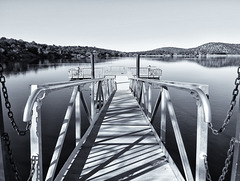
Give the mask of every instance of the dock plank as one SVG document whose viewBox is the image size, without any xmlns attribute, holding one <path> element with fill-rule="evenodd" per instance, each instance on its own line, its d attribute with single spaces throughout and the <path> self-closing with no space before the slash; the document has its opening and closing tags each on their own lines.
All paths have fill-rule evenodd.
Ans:
<svg viewBox="0 0 240 181">
<path fill-rule="evenodd" d="M 169 180 L 173 181 L 177 179 L 157 141 L 150 127 L 147 123 L 146 117 L 143 114 L 136 101 L 129 90 L 120 89 L 115 94 L 111 103 L 102 120 L 101 123 L 96 123 L 96 128 L 91 134 L 74 161 L 65 178 L 65 180 L 142 180 L 151 180 L 165 181 Z"/>
</svg>

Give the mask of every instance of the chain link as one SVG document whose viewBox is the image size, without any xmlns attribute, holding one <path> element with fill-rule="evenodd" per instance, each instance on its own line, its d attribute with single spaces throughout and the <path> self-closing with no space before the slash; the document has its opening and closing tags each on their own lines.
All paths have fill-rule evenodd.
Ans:
<svg viewBox="0 0 240 181">
<path fill-rule="evenodd" d="M 211 123 L 209 123 L 209 127 L 212 131 L 213 134 L 218 135 L 218 134 L 223 132 L 226 128 L 229 123 L 230 120 L 233 114 L 233 110 L 235 105 L 236 105 L 236 97 L 237 97 L 239 92 L 238 88 L 240 84 L 240 65 L 237 70 L 237 74 L 238 74 L 237 78 L 235 80 L 235 87 L 232 93 L 232 97 L 229 108 L 227 112 L 227 115 L 224 121 L 223 120 L 223 124 L 222 127 L 218 130 L 213 128 L 213 124 Z"/>
<path fill-rule="evenodd" d="M 236 138 L 232 137 L 230 141 L 229 148 L 227 152 L 227 158 L 225 160 L 225 164 L 223 170 L 222 168 L 222 173 L 218 180 L 218 181 L 222 181 L 224 180 L 229 168 L 229 166 L 231 162 L 231 158 L 233 154 L 234 150 L 234 147 L 237 140 Z M 212 181 L 212 180 L 209 170 L 207 158 L 207 155 L 204 155 L 204 163 L 207 174 L 207 180 Z"/>
<path fill-rule="evenodd" d="M 11 166 L 15 176 L 16 181 L 20 181 L 22 180 L 19 175 L 18 172 L 17 167 L 14 160 L 13 153 L 11 148 L 11 144 L 8 133 L 7 134 L 6 132 L 2 134 L 1 137 L 5 144 L 5 149 L 8 155 Z M 32 156 L 31 162 L 31 166 L 30 173 L 29 177 L 27 181 L 30 181 L 33 176 L 35 172 L 35 167 L 36 163 L 38 160 L 38 156 Z"/>
<path fill-rule="evenodd" d="M 221 127 L 219 130 L 213 128 L 213 124 L 211 123 L 208 125 L 211 130 L 213 134 L 218 135 L 218 134 L 223 132 L 226 128 L 229 123 L 231 118 L 233 114 L 233 110 L 236 104 L 236 99 L 239 93 L 238 86 L 239 88 L 240 82 L 240 65 L 237 70 L 237 73 L 238 75 L 235 80 L 234 85 L 235 83 L 235 88 L 233 89 L 231 102 L 230 103 L 229 109 L 228 109 L 226 118 L 225 118 Z M 229 166 L 231 162 L 231 158 L 233 154 L 234 150 L 234 147 L 237 140 L 236 138 L 231 138 L 229 148 L 227 152 L 227 157 L 225 160 L 225 164 L 223 170 L 222 168 L 222 173 L 218 181 L 223 181 L 228 171 Z M 205 168 L 207 173 L 207 177 L 206 175 L 207 180 L 212 181 L 211 175 L 210 174 L 208 164 L 207 157 L 205 154 L 204 159 Z"/>
<path fill-rule="evenodd" d="M 3 140 L 5 144 L 5 149 L 8 155 L 11 166 L 15 176 L 15 178 L 17 181 L 21 181 L 20 177 L 18 173 L 18 172 L 13 156 L 12 150 L 10 146 L 10 141 L 8 133 L 3 133 L 1 136 L 1 137 Z"/>
<path fill-rule="evenodd" d="M 2 85 L 2 90 L 3 96 L 5 100 L 5 107 L 7 108 L 8 112 L 7 114 L 13 128 L 18 134 L 18 135 L 23 136 L 30 130 L 31 125 L 31 121 L 28 122 L 25 130 L 23 131 L 19 130 L 19 128 L 16 123 L 14 117 L 14 115 L 11 109 L 11 104 L 9 101 L 8 96 L 9 98 L 7 88 L 5 84 L 6 82 L 5 76 L 3 74 L 3 67 L 1 63 L 0 65 L 0 82 Z M 15 178 L 17 181 L 21 181 L 21 179 L 18 173 L 18 172 L 14 159 L 12 151 L 10 144 L 10 141 L 8 133 L 4 132 L 1 136 L 5 144 L 5 149 L 8 155 L 11 166 L 15 176 Z M 35 165 L 37 161 L 38 156 L 33 156 L 31 160 L 31 167 L 30 174 L 28 180 L 29 181 L 30 181 L 33 176 L 35 172 Z"/>
<path fill-rule="evenodd" d="M 18 135 L 22 136 L 26 135 L 26 134 L 29 130 L 31 126 L 31 121 L 28 122 L 25 130 L 23 131 L 19 130 L 19 128 L 16 123 L 14 117 L 14 115 L 11 109 L 11 103 L 9 101 L 8 97 L 8 93 L 6 85 L 5 86 L 6 81 L 5 76 L 3 74 L 3 67 L 0 63 L 0 81 L 2 85 L 2 91 L 5 101 L 5 107 L 7 108 L 8 112 L 8 117 L 10 120 L 11 124 L 13 128 L 18 134 Z"/>
<path fill-rule="evenodd" d="M 31 168 L 29 178 L 28 177 L 27 181 L 31 181 L 32 177 L 34 176 L 35 170 L 35 166 L 38 161 L 38 156 L 34 156 L 33 154 L 31 161 Z"/>
</svg>

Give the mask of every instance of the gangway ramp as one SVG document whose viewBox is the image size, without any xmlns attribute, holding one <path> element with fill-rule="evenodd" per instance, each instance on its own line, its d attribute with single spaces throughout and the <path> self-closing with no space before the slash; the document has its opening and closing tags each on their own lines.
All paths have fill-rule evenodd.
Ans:
<svg viewBox="0 0 240 181">
<path fill-rule="evenodd" d="M 134 77 L 127 78 L 122 75 L 97 79 L 72 81 L 31 86 L 31 94 L 28 99 L 24 110 L 23 121 L 31 123 L 30 134 L 30 145 L 31 151 L 30 156 L 32 161 L 37 161 L 38 164 L 33 165 L 36 172 L 33 176 L 32 180 L 60 181 L 61 180 L 175 180 L 186 180 L 190 181 L 195 180 L 206 180 L 205 155 L 207 155 L 207 146 L 208 124 L 211 123 L 211 114 L 210 105 L 207 97 L 208 93 L 208 86 L 206 85 L 178 82 L 138 78 Z M 52 156 L 46 175 L 44 174 L 43 161 L 46 164 L 45 156 L 42 151 L 42 133 L 41 106 L 45 98 L 56 91 L 71 88 L 72 92 L 61 126 L 54 149 L 49 151 Z M 191 147 L 191 151 L 196 146 L 195 176 L 191 168 L 179 125 L 168 88 L 175 89 L 179 91 L 187 91 L 196 101 L 197 112 L 196 119 L 197 124 L 196 137 L 196 145 Z M 184 174 L 182 175 L 171 157 L 166 147 L 166 143 L 173 140 L 166 139 L 167 128 L 166 126 L 167 122 L 172 125 L 171 133 L 174 133 L 176 143 L 181 161 Z M 63 157 L 60 156 L 65 150 L 63 144 L 70 140 L 65 139 L 68 131 L 74 131 L 75 134 L 71 142 L 75 142 L 75 146 L 63 165 L 57 164 Z M 159 125 L 159 134 L 158 136 L 152 125 L 154 119 Z M 75 124 L 75 129 L 68 129 L 71 119 Z M 157 98 L 152 96 L 153 92 L 158 93 Z M 160 111 L 160 117 L 156 118 L 157 111 Z M 153 98 L 156 99 L 154 106 L 152 104 Z M 86 130 L 82 129 L 82 125 L 87 126 Z M 86 116 L 81 116 L 84 110 Z M 168 120 L 166 115 L 169 114 Z"/>
<path fill-rule="evenodd" d="M 64 179 L 65 180 L 145 180 L 156 180 L 160 181 L 167 180 L 183 180 L 183 178 L 177 174 L 178 170 L 173 170 L 170 165 L 159 144 L 159 140 L 156 136 L 145 115 L 139 106 L 136 100 L 128 88 L 129 84 L 124 76 L 120 77 L 117 77 L 118 84 L 118 88 L 109 106 L 102 114 L 93 129 L 87 140 L 76 157 Z"/>
</svg>

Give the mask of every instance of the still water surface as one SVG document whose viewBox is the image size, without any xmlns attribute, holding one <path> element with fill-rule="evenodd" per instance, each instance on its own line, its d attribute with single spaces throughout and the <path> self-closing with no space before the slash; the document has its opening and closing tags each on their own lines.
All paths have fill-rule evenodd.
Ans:
<svg viewBox="0 0 240 181">
<path fill-rule="evenodd" d="M 162 69 L 163 73 L 161 79 L 175 81 L 196 83 L 209 85 L 209 94 L 212 113 L 212 122 L 216 128 L 220 128 L 225 117 L 230 102 L 235 79 L 237 75 L 237 66 L 240 65 L 240 58 L 228 59 L 229 58 L 213 59 L 176 59 L 142 58 L 140 63 L 142 67 L 146 67 L 150 65 Z M 90 66 L 87 60 L 85 63 L 76 62 L 65 62 L 57 61 L 56 63 L 42 62 L 36 62 L 32 64 L 18 63 L 7 64 L 5 72 L 9 97 L 15 117 L 16 121 L 20 128 L 24 128 L 25 124 L 22 121 L 23 110 L 30 92 L 30 84 L 42 84 L 51 82 L 68 81 L 68 70 L 80 66 Z M 71 91 L 65 90 L 55 95 L 52 94 L 49 98 L 43 101 L 42 113 L 43 127 L 43 144 L 44 163 L 46 169 L 50 161 L 51 153 L 50 153 L 54 146 L 56 140 L 55 136 L 58 132 L 66 110 L 65 109 L 70 96 L 61 96 Z M 191 164 L 194 166 L 195 154 L 196 118 L 196 108 L 195 100 L 186 92 L 180 92 L 170 88 L 170 93 L 180 126 L 183 137 Z M 213 136 L 209 130 L 209 137 L 208 156 L 210 171 L 214 180 L 218 178 L 224 165 L 224 162 L 231 137 L 235 135 L 235 128 L 237 116 L 235 111 L 230 123 L 225 132 L 218 136 Z M 20 176 L 24 179 L 28 177 L 30 167 L 29 150 L 29 135 L 22 137 L 17 136 L 13 130 L 7 118 L 5 108 L 4 111 L 5 130 L 9 132 L 14 156 L 16 161 Z M 96 63 L 96 67 L 113 66 L 135 66 L 135 58 L 120 58 L 118 59 L 111 59 Z M 170 130 L 167 134 L 167 147 L 171 149 L 170 153 L 176 158 L 176 162 L 179 162 L 178 153 L 173 136 L 170 123 L 167 128 Z M 73 147 L 72 143 L 64 147 L 66 156 L 69 152 L 69 147 Z M 158 117 L 154 121 L 154 127 L 159 130 Z M 69 130 L 74 129 L 74 125 L 72 123 Z M 73 137 L 73 133 L 68 134 L 69 138 Z"/>
</svg>

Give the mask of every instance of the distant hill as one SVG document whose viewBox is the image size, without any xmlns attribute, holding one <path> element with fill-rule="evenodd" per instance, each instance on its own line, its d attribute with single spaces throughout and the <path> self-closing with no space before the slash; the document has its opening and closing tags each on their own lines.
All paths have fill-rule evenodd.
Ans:
<svg viewBox="0 0 240 181">
<path fill-rule="evenodd" d="M 71 58 L 76 59 L 86 58 L 90 52 L 95 52 L 100 59 L 109 57 L 113 57 L 134 56 L 138 54 L 149 56 L 153 55 L 164 56 L 173 57 L 171 56 L 194 57 L 203 57 L 209 55 L 240 55 L 240 44 L 234 44 L 214 42 L 204 44 L 198 47 L 185 49 L 186 48 L 168 47 L 158 48 L 153 50 L 137 52 L 124 52 L 113 50 L 104 49 L 95 47 L 81 46 L 61 46 L 42 44 L 37 43 L 33 41 L 29 42 L 21 40 L 10 39 L 3 37 L 0 40 L 0 61 L 9 60 L 17 60 L 15 61 L 26 59 L 49 59 L 47 60 L 56 59 L 67 59 Z"/>
<path fill-rule="evenodd" d="M 189 50 L 193 51 L 197 51 L 202 53 L 215 54 L 240 54 L 240 44 L 235 44 L 223 43 L 219 43 L 209 42 L 211 43 L 207 43 L 202 45 L 195 48 L 189 49 Z"/>
<path fill-rule="evenodd" d="M 184 49 L 185 48 L 167 47 L 159 48 L 152 50 L 140 52 L 143 54 L 148 55 L 166 55 L 168 54 L 173 55 L 177 54 L 178 55 L 195 55 L 202 54 L 200 55 L 214 54 L 218 54 L 223 55 L 227 54 L 232 55 L 236 55 L 236 54 L 240 55 L 240 44 L 234 44 L 215 42 L 211 42 L 198 46 L 199 47 Z"/>
</svg>

